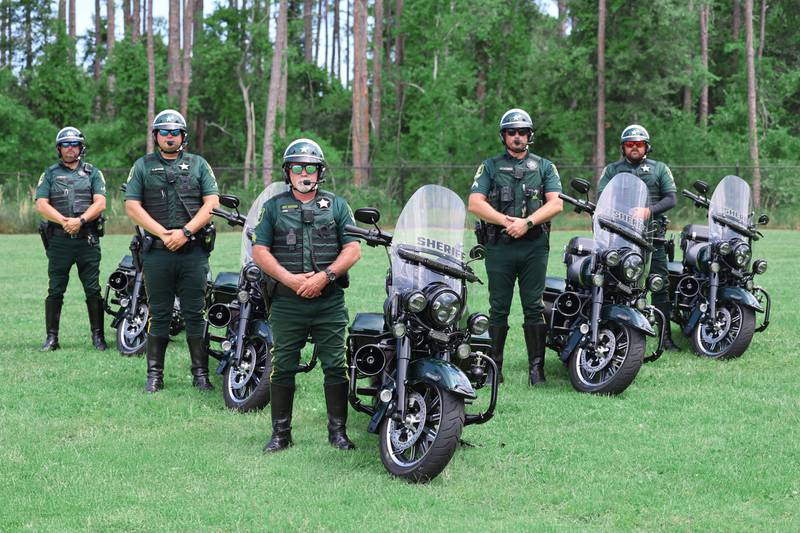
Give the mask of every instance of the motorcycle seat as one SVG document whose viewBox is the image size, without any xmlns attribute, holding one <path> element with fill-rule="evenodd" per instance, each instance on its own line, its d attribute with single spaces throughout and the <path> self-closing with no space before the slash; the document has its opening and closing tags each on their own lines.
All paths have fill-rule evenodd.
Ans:
<svg viewBox="0 0 800 533">
<path fill-rule="evenodd" d="M 590 254 L 595 248 L 595 243 L 593 238 L 576 236 L 570 240 L 567 246 L 567 251 L 569 254 L 585 256 Z"/>
<path fill-rule="evenodd" d="M 669 261 L 667 267 L 668 265 L 668 271 L 669 275 L 673 276 L 677 276 L 682 275 L 683 271 L 683 264 L 678 261 Z"/>
<path fill-rule="evenodd" d="M 236 291 L 238 289 L 239 277 L 239 272 L 219 272 L 214 280 L 213 287 L 216 290 Z"/>
<path fill-rule="evenodd" d="M 562 278 L 547 276 L 545 280 L 545 292 L 549 292 L 562 293 L 566 291 L 566 281 Z"/>
<path fill-rule="evenodd" d="M 707 225 L 693 224 L 688 224 L 683 228 L 682 233 L 683 239 L 701 242 L 708 242 L 709 238 L 709 230 Z"/>
<path fill-rule="evenodd" d="M 381 313 L 357 313 L 349 329 L 349 334 L 352 335 L 356 334 L 379 335 L 385 331 L 384 324 L 384 315 Z"/>
</svg>

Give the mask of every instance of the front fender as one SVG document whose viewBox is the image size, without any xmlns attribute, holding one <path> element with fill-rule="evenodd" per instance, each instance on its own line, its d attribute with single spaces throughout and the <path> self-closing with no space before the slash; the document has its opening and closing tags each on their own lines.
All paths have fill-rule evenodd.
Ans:
<svg viewBox="0 0 800 533">
<path fill-rule="evenodd" d="M 601 319 L 615 322 L 625 324 L 635 329 L 640 331 L 649 336 L 656 336 L 655 332 L 648 320 L 636 309 L 626 306 L 614 304 L 603 306 L 601 310 Z"/>
<path fill-rule="evenodd" d="M 422 381 L 434 385 L 439 385 L 449 392 L 468 399 L 475 399 L 477 396 L 467 376 L 457 367 L 451 363 L 441 359 L 427 358 L 413 360 L 409 365 L 406 378 L 407 382 Z"/>
<path fill-rule="evenodd" d="M 722 301 L 732 301 L 759 312 L 763 312 L 763 308 L 754 295 L 750 292 L 740 287 L 721 287 L 718 293 L 718 299 Z"/>
<path fill-rule="evenodd" d="M 252 337 L 260 337 L 268 346 L 272 346 L 273 342 L 273 338 L 271 328 L 267 320 L 261 319 L 252 321 L 249 328 L 249 335 Z"/>
</svg>

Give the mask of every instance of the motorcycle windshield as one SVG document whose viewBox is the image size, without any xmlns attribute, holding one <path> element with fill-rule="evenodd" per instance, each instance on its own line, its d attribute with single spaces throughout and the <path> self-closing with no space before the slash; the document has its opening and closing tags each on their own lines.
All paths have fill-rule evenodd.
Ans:
<svg viewBox="0 0 800 533">
<path fill-rule="evenodd" d="M 422 289 L 433 282 L 443 282 L 460 294 L 462 284 L 462 280 L 439 273 L 420 264 L 408 261 L 399 256 L 400 250 L 405 250 L 451 267 L 462 268 L 466 212 L 465 205 L 459 196 L 447 188 L 437 185 L 426 185 L 417 190 L 405 206 L 399 217 L 393 236 L 391 249 L 392 287 L 392 294 L 413 289 Z"/>
<path fill-rule="evenodd" d="M 596 252 L 613 249 L 629 248 L 645 257 L 642 244 L 648 244 L 650 239 L 648 229 L 650 220 L 641 216 L 642 211 L 648 204 L 648 194 L 647 187 L 641 179 L 631 173 L 621 173 L 612 178 L 603 191 L 598 200 L 593 221 L 593 236 Z"/>
<path fill-rule="evenodd" d="M 274 182 L 262 191 L 250 207 L 242 233 L 241 250 L 241 265 L 243 266 L 252 261 L 252 252 L 254 235 L 254 231 L 260 220 L 262 215 L 262 209 L 265 203 L 271 198 L 279 194 L 288 190 L 288 185 L 281 182 Z"/>
<path fill-rule="evenodd" d="M 740 177 L 733 175 L 728 175 L 717 186 L 712 196 L 708 213 L 709 238 L 711 242 L 726 241 L 735 238 L 746 239 L 749 233 L 752 222 L 753 210 L 750 186 Z"/>
</svg>

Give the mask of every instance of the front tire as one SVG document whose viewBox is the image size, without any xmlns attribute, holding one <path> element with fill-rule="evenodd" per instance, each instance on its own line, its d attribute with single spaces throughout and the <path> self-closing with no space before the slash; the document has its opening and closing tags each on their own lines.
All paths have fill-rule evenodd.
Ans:
<svg viewBox="0 0 800 533">
<path fill-rule="evenodd" d="M 645 339 L 644 334 L 628 326 L 613 322 L 600 323 L 598 334 L 598 349 L 594 354 L 579 346 L 573 352 L 568 362 L 571 382 L 576 391 L 589 393 L 614 395 L 623 392 L 633 381 L 642 365 L 645 348 Z"/>
<path fill-rule="evenodd" d="M 121 355 L 126 356 L 140 355 L 144 353 L 147 338 L 146 331 L 146 327 L 149 315 L 149 309 L 146 304 L 140 303 L 135 314 L 133 319 L 129 320 L 127 316 L 122 319 L 116 329 L 116 342 L 117 348 Z M 122 309 L 118 312 L 126 313 L 126 309 Z"/>
<path fill-rule="evenodd" d="M 748 348 L 755 331 L 755 311 L 731 301 L 718 302 L 717 311 L 717 318 L 714 324 L 710 325 L 702 321 L 694 329 L 691 339 L 693 349 L 696 354 L 713 359 L 729 359 L 741 356 Z"/>
<path fill-rule="evenodd" d="M 228 364 L 224 371 L 222 389 L 225 404 L 230 409 L 245 412 L 261 410 L 270 402 L 270 376 L 272 368 L 272 361 L 271 348 L 261 339 L 252 339 L 247 341 L 243 349 L 241 359 L 238 364 Z"/>
<path fill-rule="evenodd" d="M 406 479 L 412 482 L 426 483 L 442 472 L 454 454 L 464 426 L 464 400 L 436 385 L 421 382 L 408 386 L 407 395 L 409 406 L 405 422 L 397 422 L 390 415 L 384 419 L 379 430 L 379 447 L 381 459 L 385 467 L 392 475 Z"/>
</svg>

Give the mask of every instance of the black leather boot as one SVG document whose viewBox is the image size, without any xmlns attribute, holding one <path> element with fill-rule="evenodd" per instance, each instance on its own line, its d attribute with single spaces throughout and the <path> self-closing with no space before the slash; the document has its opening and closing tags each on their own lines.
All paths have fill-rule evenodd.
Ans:
<svg viewBox="0 0 800 533">
<path fill-rule="evenodd" d="M 652 304 L 665 316 L 665 332 L 663 342 L 663 349 L 669 351 L 674 352 L 681 351 L 675 344 L 671 336 L 671 303 L 667 302 L 660 302 L 662 303 Z"/>
<path fill-rule="evenodd" d="M 356 447 L 350 440 L 346 434 L 346 425 L 348 410 L 348 403 L 347 399 L 348 391 L 348 382 L 337 384 L 324 386 L 327 409 L 328 423 L 328 440 L 331 445 L 341 450 L 352 450 Z"/>
<path fill-rule="evenodd" d="M 528 354 L 529 368 L 529 385 L 545 384 L 544 364 L 545 348 L 547 329 L 547 324 L 536 324 L 532 325 L 523 326 L 525 341 Z"/>
<path fill-rule="evenodd" d="M 104 307 L 102 297 L 98 296 L 88 298 L 86 301 L 92 339 L 92 343 L 95 348 L 100 351 L 106 351 L 107 345 L 104 336 Z"/>
<path fill-rule="evenodd" d="M 46 338 L 39 351 L 53 351 L 60 348 L 58 338 L 61 311 L 63 300 L 57 300 L 45 299 L 46 323 Z"/>
<path fill-rule="evenodd" d="M 193 386 L 201 390 L 208 391 L 213 390 L 213 386 L 209 380 L 208 359 L 208 353 L 206 343 L 204 337 L 187 337 L 187 343 L 190 351 L 192 380 Z"/>
<path fill-rule="evenodd" d="M 271 383 L 270 388 L 271 402 L 272 430 L 272 434 L 271 438 L 265 446 L 263 450 L 264 453 L 271 453 L 283 450 L 293 445 L 291 434 L 291 426 L 294 392 L 295 394 L 295 386 L 290 386 Z"/>
<path fill-rule="evenodd" d="M 153 336 L 148 336 L 146 344 L 147 370 L 147 380 L 144 389 L 145 393 L 154 393 L 162 389 L 164 385 L 163 380 L 164 361 L 166 349 L 169 341 L 169 337 Z"/>
<path fill-rule="evenodd" d="M 498 382 L 503 384 L 504 380 L 502 371 L 504 356 L 504 347 L 509 329 L 507 325 L 503 326 L 489 326 L 489 333 L 492 344 L 492 357 L 498 368 Z"/>
</svg>

